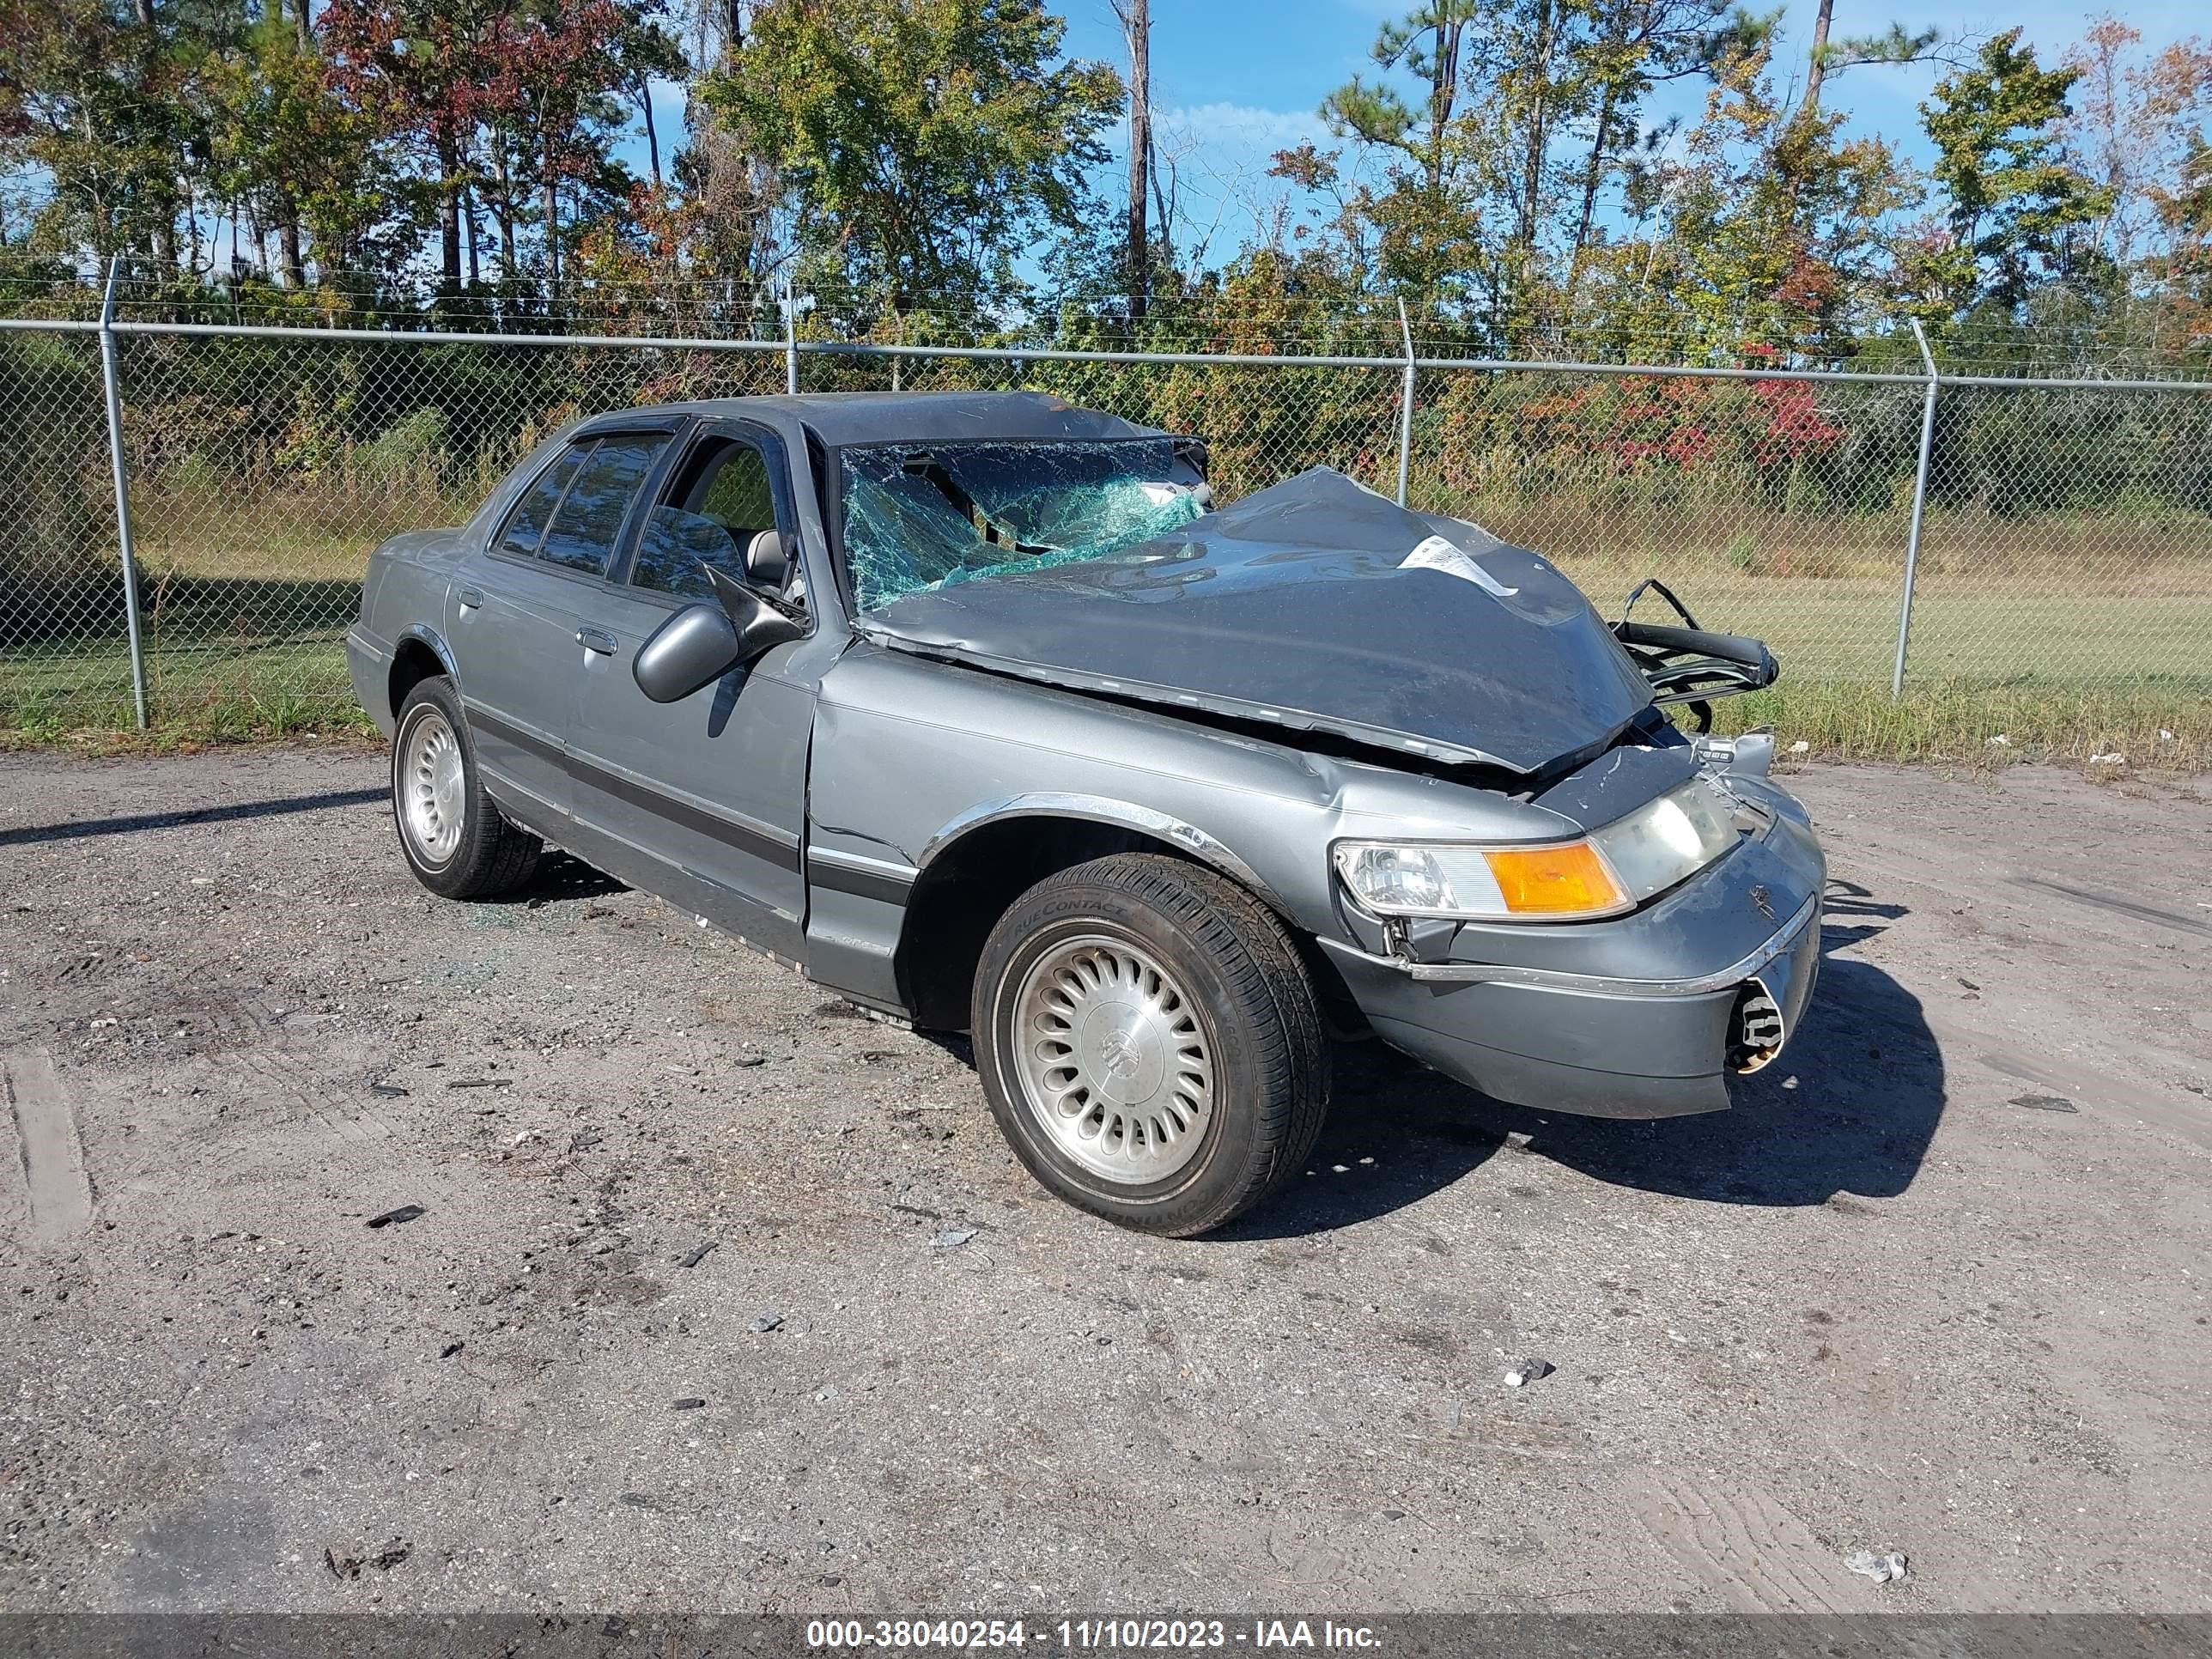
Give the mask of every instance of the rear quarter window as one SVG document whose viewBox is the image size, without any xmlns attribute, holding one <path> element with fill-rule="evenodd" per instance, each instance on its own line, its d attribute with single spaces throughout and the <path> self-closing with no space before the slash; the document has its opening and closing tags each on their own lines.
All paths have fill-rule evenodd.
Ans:
<svg viewBox="0 0 2212 1659">
<path fill-rule="evenodd" d="M 604 573 L 641 483 L 670 440 L 665 434 L 603 439 L 577 470 L 538 548 L 539 557 L 568 568 L 595 574 Z"/>
<path fill-rule="evenodd" d="M 514 557 L 535 558 L 544 532 L 585 456 L 593 446 L 585 443 L 570 447 L 529 486 L 509 514 L 495 550 Z"/>
</svg>

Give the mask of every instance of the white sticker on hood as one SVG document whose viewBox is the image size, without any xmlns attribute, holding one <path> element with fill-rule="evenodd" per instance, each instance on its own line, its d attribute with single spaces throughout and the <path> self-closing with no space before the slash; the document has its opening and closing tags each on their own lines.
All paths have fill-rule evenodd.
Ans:
<svg viewBox="0 0 2212 1659">
<path fill-rule="evenodd" d="M 1400 569 L 1427 568 L 1474 583 L 1496 598 L 1513 597 L 1519 590 L 1502 585 L 1463 550 L 1442 536 L 1431 536 L 1417 545 L 1400 563 Z"/>
</svg>

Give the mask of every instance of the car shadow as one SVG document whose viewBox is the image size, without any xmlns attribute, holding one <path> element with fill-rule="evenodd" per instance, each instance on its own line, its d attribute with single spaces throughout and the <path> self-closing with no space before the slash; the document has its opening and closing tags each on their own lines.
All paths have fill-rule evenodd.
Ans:
<svg viewBox="0 0 2212 1659">
<path fill-rule="evenodd" d="M 209 806 L 41 824 L 0 831 L 0 847 L 32 844 L 311 812 L 386 802 L 390 791 L 380 787 L 337 791 Z"/>
<path fill-rule="evenodd" d="M 531 878 L 518 887 L 477 902 L 502 905 L 518 905 L 537 909 L 550 903 L 590 899 L 631 890 L 627 884 L 563 852 L 548 849 L 541 857 Z"/>
<path fill-rule="evenodd" d="M 1945 1103 L 1945 1063 L 1917 998 L 1882 969 L 1850 953 L 1906 912 L 1905 907 L 1877 901 L 1864 889 L 1834 882 L 1826 902 L 1821 975 L 1802 1029 L 1774 1066 L 1737 1084 L 1729 1112 L 1640 1122 L 1547 1113 L 1492 1100 L 1373 1042 L 1339 1049 L 1334 1109 L 1307 1167 L 1278 1198 L 1218 1236 L 1226 1238 L 1282 1237 L 1340 1227 L 1389 1213 L 1451 1184 L 1502 1150 L 1542 1157 L 1610 1184 L 1704 1201 L 1764 1206 L 1814 1206 L 1847 1194 L 1881 1199 L 1905 1192 L 1920 1169 Z"/>
</svg>

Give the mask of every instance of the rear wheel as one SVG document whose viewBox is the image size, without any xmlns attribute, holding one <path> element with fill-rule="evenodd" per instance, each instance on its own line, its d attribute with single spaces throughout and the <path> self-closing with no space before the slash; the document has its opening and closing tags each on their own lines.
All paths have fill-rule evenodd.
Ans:
<svg viewBox="0 0 2212 1659">
<path fill-rule="evenodd" d="M 1327 1114 L 1327 1054 L 1315 995 L 1291 937 L 1274 915 L 1233 884 L 1206 869 L 1164 855 L 1125 854 L 1097 860 L 1048 878 L 1016 901 L 987 939 L 976 977 L 971 1024 L 980 1076 L 1001 1130 L 1024 1164 L 1054 1193 L 1091 1212 L 1144 1231 L 1184 1237 L 1218 1227 L 1265 1199 L 1304 1161 Z"/>
<path fill-rule="evenodd" d="M 530 878 L 543 847 L 540 840 L 508 821 L 483 788 L 473 743 L 453 682 L 441 677 L 422 680 L 410 691 L 401 708 L 392 750 L 392 794 L 402 850 L 414 875 L 429 890 L 451 898 L 485 897 L 511 890 Z"/>
</svg>

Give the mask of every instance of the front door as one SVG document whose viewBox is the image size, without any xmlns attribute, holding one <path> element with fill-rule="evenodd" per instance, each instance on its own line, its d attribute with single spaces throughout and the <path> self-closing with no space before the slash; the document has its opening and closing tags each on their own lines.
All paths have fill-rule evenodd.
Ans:
<svg viewBox="0 0 2212 1659">
<path fill-rule="evenodd" d="M 691 603 L 716 603 L 700 558 L 757 586 L 767 564 L 748 565 L 746 550 L 765 532 L 793 547 L 795 528 L 780 445 L 762 429 L 732 423 L 708 428 L 693 439 L 633 532 L 636 550 L 624 571 L 594 593 L 586 625 L 601 647 L 585 658 L 568 727 L 573 811 L 580 824 L 661 866 L 634 877 L 758 945 L 795 960 L 801 955 L 805 914 L 803 848 L 806 766 L 815 699 L 811 681 L 786 676 L 805 640 L 779 647 L 675 704 L 653 703 L 635 686 L 631 668 L 638 647 L 672 615 Z M 805 603 L 795 580 L 777 595 L 788 602 Z"/>
</svg>

